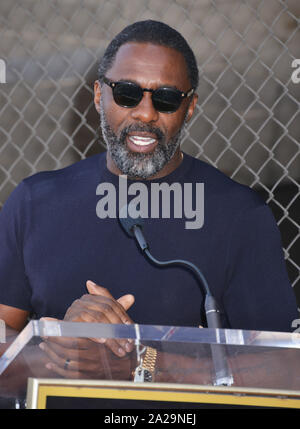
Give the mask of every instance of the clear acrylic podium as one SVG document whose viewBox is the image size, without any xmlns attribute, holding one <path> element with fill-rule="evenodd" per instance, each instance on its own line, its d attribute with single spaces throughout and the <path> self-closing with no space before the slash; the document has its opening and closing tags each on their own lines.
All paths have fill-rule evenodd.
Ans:
<svg viewBox="0 0 300 429">
<path fill-rule="evenodd" d="M 0 358 L 0 397 L 14 398 L 26 401 L 27 408 L 161 408 L 251 407 L 300 408 L 300 333 L 291 333 L 195 328 L 167 326 L 134 325 L 123 325 L 45 321 L 31 321 L 26 327 L 8 346 Z M 137 365 L 138 353 L 145 345 L 157 349 L 154 382 L 134 382 L 132 374 Z M 117 357 L 102 342 L 129 340 L 133 350 L 124 357 Z M 41 343 L 49 346 L 46 350 Z"/>
</svg>

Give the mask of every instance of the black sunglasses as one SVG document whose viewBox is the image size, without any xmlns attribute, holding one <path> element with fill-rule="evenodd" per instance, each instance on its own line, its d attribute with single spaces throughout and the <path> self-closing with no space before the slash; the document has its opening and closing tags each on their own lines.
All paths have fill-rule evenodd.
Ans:
<svg viewBox="0 0 300 429">
<path fill-rule="evenodd" d="M 103 79 L 104 83 L 111 87 L 112 89 L 114 101 L 120 106 L 128 108 L 132 108 L 137 106 L 143 98 L 143 92 L 152 92 L 152 102 L 155 109 L 160 112 L 165 113 L 174 113 L 179 108 L 181 103 L 184 98 L 191 96 L 194 92 L 193 88 L 186 93 L 169 87 L 162 87 L 155 89 L 141 88 L 138 84 L 127 81 L 122 81 L 114 82 L 105 77 Z"/>
</svg>

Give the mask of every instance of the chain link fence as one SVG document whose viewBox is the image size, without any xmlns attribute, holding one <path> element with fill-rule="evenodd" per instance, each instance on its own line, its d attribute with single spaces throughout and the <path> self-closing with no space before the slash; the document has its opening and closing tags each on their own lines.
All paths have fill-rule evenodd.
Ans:
<svg viewBox="0 0 300 429">
<path fill-rule="evenodd" d="M 298 0 L 87 0 L 0 0 L 0 57 L 6 64 L 6 83 L 0 83 L 0 206 L 23 178 L 42 170 L 58 169 L 105 149 L 99 126 L 99 119 L 93 105 L 93 83 L 96 78 L 97 63 L 109 41 L 126 25 L 135 21 L 149 18 L 163 21 L 179 30 L 186 38 L 195 52 L 201 73 L 198 105 L 195 114 L 186 131 L 183 143 L 183 151 L 214 165 L 235 180 L 254 188 L 261 193 L 272 208 L 282 234 L 283 244 L 289 275 L 296 292 L 300 285 L 299 183 L 300 170 L 299 153 L 299 85 L 292 80 L 292 61 L 300 57 L 299 19 L 300 5 Z"/>
</svg>

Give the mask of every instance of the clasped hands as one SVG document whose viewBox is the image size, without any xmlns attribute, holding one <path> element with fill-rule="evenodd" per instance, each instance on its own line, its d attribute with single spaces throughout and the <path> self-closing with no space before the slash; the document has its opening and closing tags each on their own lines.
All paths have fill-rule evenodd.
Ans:
<svg viewBox="0 0 300 429">
<path fill-rule="evenodd" d="M 47 369 L 66 378 L 97 378 L 130 379 L 132 366 L 132 361 L 136 360 L 131 354 L 134 348 L 134 344 L 132 340 L 122 339 L 82 338 L 48 337 L 39 346 L 46 354 L 50 361 L 45 364 Z M 116 300 L 108 290 L 90 281 L 87 281 L 87 289 L 89 293 L 84 295 L 79 299 L 74 301 L 65 314 L 63 321 L 96 323 L 129 324 L 134 323 L 126 312 L 134 304 L 134 296 L 129 294 L 123 296 Z M 51 318 L 44 318 L 44 320 L 58 320 Z"/>
</svg>

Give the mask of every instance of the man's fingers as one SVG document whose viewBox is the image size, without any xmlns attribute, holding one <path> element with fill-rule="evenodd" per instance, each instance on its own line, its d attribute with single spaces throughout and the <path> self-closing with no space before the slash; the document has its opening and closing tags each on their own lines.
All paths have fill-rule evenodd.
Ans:
<svg viewBox="0 0 300 429">
<path fill-rule="evenodd" d="M 49 360 L 46 364 L 46 368 L 68 378 L 80 378 L 84 377 L 84 374 L 94 373 L 101 377 L 104 376 L 110 375 L 110 364 L 107 358 L 106 348 L 91 343 L 90 351 L 86 351 L 67 349 L 53 343 L 46 342 L 39 345 L 39 346 L 44 352 L 49 359 Z"/>
<path fill-rule="evenodd" d="M 88 350 L 90 347 L 90 339 L 86 338 L 66 337 L 56 337 L 48 336 L 48 337 L 44 339 L 48 342 L 53 343 L 60 345 L 60 346 L 68 349 L 83 350 Z"/>
<path fill-rule="evenodd" d="M 100 352 L 103 346 L 95 344 L 96 343 L 88 339 L 88 348 L 83 349 L 81 348 L 75 348 L 65 347 L 65 344 L 63 345 L 57 342 L 49 341 L 49 337 L 45 342 L 39 344 L 39 346 L 42 350 L 46 350 L 50 349 L 54 352 L 59 356 L 64 358 L 67 354 L 67 357 L 73 360 L 84 360 L 91 361 L 95 360 L 95 358 Z"/>
<path fill-rule="evenodd" d="M 126 311 L 134 304 L 135 300 L 134 296 L 130 294 L 126 294 L 118 299 L 117 300 L 122 306 L 125 310 Z"/>
<path fill-rule="evenodd" d="M 56 364 L 51 362 L 47 364 L 46 363 L 46 368 L 51 371 L 52 371 L 65 378 L 74 379 L 86 378 L 86 376 L 85 374 L 78 371 L 69 371 L 61 368 Z"/>
<path fill-rule="evenodd" d="M 92 295 L 97 295 L 104 296 L 109 298 L 114 299 L 113 297 L 107 289 L 103 287 L 98 285 L 90 280 L 89 279 L 86 283 L 86 288 L 87 286 L 88 292 Z"/>
<path fill-rule="evenodd" d="M 91 295 L 95 295 L 102 296 L 115 300 L 115 299 L 106 288 L 100 286 L 89 280 L 86 283 L 86 284 L 88 291 Z M 134 296 L 130 294 L 127 294 L 116 300 L 123 306 L 124 310 L 128 310 L 133 304 L 135 300 Z"/>
<path fill-rule="evenodd" d="M 125 312 L 132 306 L 135 300 L 134 296 L 130 294 L 123 295 L 123 296 L 116 300 L 110 293 L 107 289 L 100 286 L 89 280 L 86 283 L 88 291 L 91 295 L 95 295 L 104 297 L 108 299 L 121 305 L 121 307 L 126 311 L 121 311 L 115 306 L 114 310 L 120 318 L 122 323 L 128 324 L 133 322 Z M 121 323 L 119 322 L 111 319 L 111 323 Z"/>
</svg>

